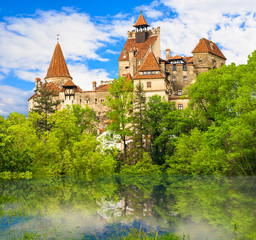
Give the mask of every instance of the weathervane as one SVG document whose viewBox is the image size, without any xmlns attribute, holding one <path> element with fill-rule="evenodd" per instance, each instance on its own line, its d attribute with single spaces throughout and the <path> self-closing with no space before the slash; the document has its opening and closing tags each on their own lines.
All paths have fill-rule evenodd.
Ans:
<svg viewBox="0 0 256 240">
<path fill-rule="evenodd" d="M 57 40 L 59 43 L 59 38 L 60 34 L 57 34 Z"/>
</svg>

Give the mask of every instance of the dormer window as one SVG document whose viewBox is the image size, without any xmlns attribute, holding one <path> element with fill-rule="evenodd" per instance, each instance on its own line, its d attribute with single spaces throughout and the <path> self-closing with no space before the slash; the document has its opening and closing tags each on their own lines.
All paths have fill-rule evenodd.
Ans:
<svg viewBox="0 0 256 240">
<path fill-rule="evenodd" d="M 143 71 L 139 72 L 139 75 L 158 75 L 159 73 L 159 71 Z"/>
</svg>

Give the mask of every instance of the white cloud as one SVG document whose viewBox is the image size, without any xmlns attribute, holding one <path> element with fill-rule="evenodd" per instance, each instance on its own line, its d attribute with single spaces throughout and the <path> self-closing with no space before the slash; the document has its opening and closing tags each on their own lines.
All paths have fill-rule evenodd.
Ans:
<svg viewBox="0 0 256 240">
<path fill-rule="evenodd" d="M 118 51 L 114 51 L 110 49 L 108 49 L 107 48 L 106 53 L 114 54 L 115 55 L 120 54 L 120 52 Z"/>
<path fill-rule="evenodd" d="M 205 37 L 219 44 L 224 54 L 228 59 L 227 63 L 236 62 L 237 64 L 246 63 L 247 57 L 251 52 L 255 50 L 256 42 L 254 37 L 256 34 L 256 19 L 255 17 L 256 1 L 247 0 L 243 1 L 234 0 L 230 1 L 212 0 L 199 0 L 195 2 L 194 0 L 160 0 L 164 5 L 164 11 L 174 11 L 176 16 L 167 17 L 161 21 L 157 21 L 152 24 L 154 27 L 161 26 L 161 46 L 162 50 L 169 48 L 173 51 L 173 54 L 180 54 L 191 55 L 191 52 L 198 43 L 200 38 Z M 155 6 L 156 10 L 160 10 L 158 6 Z"/>
<path fill-rule="evenodd" d="M 27 114 L 28 110 L 28 98 L 33 95 L 33 91 L 23 91 L 17 88 L 12 87 L 7 85 L 0 85 L 0 115 L 6 117 L 11 113 L 15 111 L 23 114 Z"/>
<path fill-rule="evenodd" d="M 149 5 L 142 5 L 135 8 L 135 11 L 139 12 L 140 10 L 143 11 L 143 15 L 147 16 L 145 17 L 154 18 L 158 18 L 164 15 L 164 12 L 160 10 L 155 9 L 160 5 L 160 1 L 156 0 L 155 0 Z"/>
<path fill-rule="evenodd" d="M 75 81 L 76 84 L 84 90 L 92 90 L 92 82 L 95 81 L 99 83 L 100 83 L 101 80 L 110 80 L 110 77 L 109 79 L 108 74 L 105 69 L 97 69 L 89 70 L 87 66 L 79 63 L 72 65 L 69 66 L 69 68 L 72 76 Z"/>
<path fill-rule="evenodd" d="M 93 22 L 88 14 L 78 12 L 72 8 L 63 8 L 63 12 L 53 11 L 37 11 L 34 15 L 19 17 L 9 17 L 0 23 L 0 74 L 7 76 L 11 71 L 18 77 L 24 80 L 33 81 L 35 76 L 45 77 L 46 73 L 56 42 L 56 36 L 60 33 L 60 41 L 66 60 L 71 60 L 71 62 L 80 62 L 85 65 L 88 60 L 108 61 L 110 59 L 102 58 L 98 52 L 100 48 L 104 47 L 108 44 L 114 44 L 116 40 L 112 38 L 126 37 L 126 29 L 131 20 L 119 20 L 115 18 L 111 19 L 105 24 Z"/>
</svg>

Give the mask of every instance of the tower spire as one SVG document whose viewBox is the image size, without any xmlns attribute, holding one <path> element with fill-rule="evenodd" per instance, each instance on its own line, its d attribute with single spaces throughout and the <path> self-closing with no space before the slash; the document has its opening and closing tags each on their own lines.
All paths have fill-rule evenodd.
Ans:
<svg viewBox="0 0 256 240">
<path fill-rule="evenodd" d="M 141 14 L 140 14 L 138 19 L 134 25 L 133 26 L 133 27 L 140 28 L 146 28 L 150 26 L 145 19 L 142 13 L 142 9 L 141 12 Z"/>
<path fill-rule="evenodd" d="M 72 79 L 72 77 L 70 76 L 68 68 L 63 54 L 59 42 L 57 42 L 48 70 L 45 79 L 57 77 L 64 77 Z M 58 38 L 57 39 L 58 41 Z"/>
</svg>

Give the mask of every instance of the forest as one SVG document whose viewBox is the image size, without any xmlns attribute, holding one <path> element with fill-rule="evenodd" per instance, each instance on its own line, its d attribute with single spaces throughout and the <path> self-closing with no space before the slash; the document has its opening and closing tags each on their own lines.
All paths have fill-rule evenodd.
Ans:
<svg viewBox="0 0 256 240">
<path fill-rule="evenodd" d="M 105 148 L 103 139 L 97 138 L 96 126 L 97 122 L 96 114 L 88 107 L 83 108 L 78 105 L 68 106 L 60 111 L 55 111 L 57 103 L 53 103 L 50 98 L 37 101 L 44 101 L 44 108 L 36 108 L 27 116 L 14 112 L 6 118 L 0 116 L 0 178 L 27 178 L 43 176 L 81 176 L 88 180 L 104 175 L 122 174 L 129 175 L 156 175 L 160 174 L 175 175 L 256 175 L 256 50 L 248 58 L 247 64 L 237 66 L 233 63 L 227 66 L 223 65 L 220 69 L 213 69 L 197 76 L 196 82 L 186 89 L 184 95 L 189 98 L 189 107 L 184 110 L 176 109 L 174 103 L 167 102 L 156 95 L 146 99 L 141 82 L 135 86 L 122 77 L 114 80 L 109 89 L 110 95 L 105 103 L 110 109 L 108 116 L 110 123 L 107 130 L 109 139 L 115 135 L 124 146 L 124 151 L 121 152 L 114 148 Z M 132 137 L 133 141 L 128 145 L 126 141 L 127 137 Z"/>
</svg>

